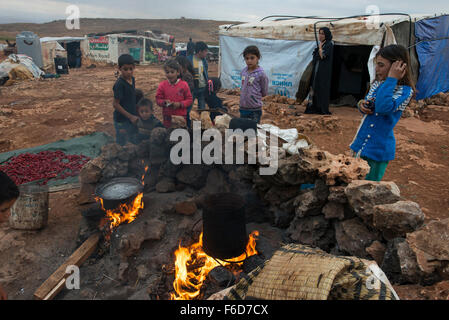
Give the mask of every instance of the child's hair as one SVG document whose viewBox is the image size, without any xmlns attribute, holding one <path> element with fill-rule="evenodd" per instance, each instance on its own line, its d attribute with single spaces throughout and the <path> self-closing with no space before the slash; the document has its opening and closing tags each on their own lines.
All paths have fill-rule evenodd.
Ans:
<svg viewBox="0 0 449 320">
<path fill-rule="evenodd" d="M 178 63 L 179 63 L 181 67 L 189 72 L 193 75 L 194 73 L 193 65 L 192 64 L 188 58 L 180 55 L 175 58 Z"/>
<path fill-rule="evenodd" d="M 137 104 L 144 96 L 144 94 L 142 90 L 140 89 L 135 89 L 136 101 Z"/>
<path fill-rule="evenodd" d="M 17 186 L 11 178 L 7 175 L 4 172 L 0 171 L 0 203 L 2 203 L 14 199 L 18 198 L 19 194 L 20 194 L 19 190 Z"/>
<path fill-rule="evenodd" d="M 200 51 L 207 50 L 208 48 L 207 44 L 204 42 L 200 41 L 195 43 L 195 53 L 199 53 Z"/>
<path fill-rule="evenodd" d="M 392 63 L 399 60 L 403 61 L 406 65 L 406 72 L 404 76 L 398 83 L 401 85 L 406 85 L 411 87 L 415 92 L 416 90 L 415 85 L 412 77 L 411 68 L 410 57 L 408 53 L 406 48 L 400 45 L 390 45 L 380 49 L 376 55 L 376 59 L 379 55 L 380 56 L 388 60 Z"/>
<path fill-rule="evenodd" d="M 140 107 L 147 106 L 149 107 L 152 112 L 153 110 L 153 104 L 151 100 L 146 98 L 144 98 L 140 100 L 136 107 L 137 111 L 138 111 Z"/>
<path fill-rule="evenodd" d="M 134 65 L 135 63 L 134 59 L 131 55 L 127 54 L 122 54 L 118 59 L 118 64 L 119 68 L 123 66 L 124 65 Z"/>
<path fill-rule="evenodd" d="M 252 45 L 247 47 L 246 47 L 243 52 L 243 57 L 244 57 L 249 54 L 253 54 L 254 55 L 259 59 L 261 58 L 261 55 L 259 50 L 257 46 Z"/>
<path fill-rule="evenodd" d="M 178 62 L 174 59 L 170 59 L 166 61 L 164 65 L 164 69 L 166 72 L 168 68 L 170 68 L 179 71 L 177 72 L 181 72 L 181 67 Z"/>
</svg>

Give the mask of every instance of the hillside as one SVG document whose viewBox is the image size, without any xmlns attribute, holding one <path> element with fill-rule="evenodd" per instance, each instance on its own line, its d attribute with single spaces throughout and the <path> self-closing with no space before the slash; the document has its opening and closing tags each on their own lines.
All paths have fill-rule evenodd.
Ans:
<svg viewBox="0 0 449 320">
<path fill-rule="evenodd" d="M 233 24 L 241 22 L 191 19 L 100 19 L 84 18 L 80 20 L 80 30 L 67 30 L 65 24 L 65 20 L 59 20 L 41 24 L 31 23 L 22 23 L 0 24 L 0 40 L 7 38 L 15 39 L 16 34 L 22 31 L 31 31 L 37 34 L 41 37 L 48 36 L 82 36 L 91 33 L 131 30 L 158 30 L 175 36 L 176 41 L 183 42 L 188 41 L 188 37 L 192 37 L 195 42 L 201 40 L 211 44 L 218 43 L 218 26 L 225 24 Z"/>
</svg>

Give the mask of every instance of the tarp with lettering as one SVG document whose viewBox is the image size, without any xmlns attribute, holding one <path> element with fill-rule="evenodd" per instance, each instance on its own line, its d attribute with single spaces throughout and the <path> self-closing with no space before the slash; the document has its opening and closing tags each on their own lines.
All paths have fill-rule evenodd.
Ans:
<svg viewBox="0 0 449 320">
<path fill-rule="evenodd" d="M 244 49 L 250 45 L 254 45 L 259 48 L 262 57 L 259 64 L 264 70 L 269 80 L 269 94 L 278 94 L 289 97 L 294 97 L 298 88 L 301 76 L 312 59 L 312 53 L 316 45 L 315 41 L 299 41 L 262 39 L 226 36 L 220 36 L 221 65 L 220 70 L 220 78 L 222 83 L 222 87 L 228 89 L 236 88 L 241 86 L 241 78 L 240 73 L 246 65 L 242 54 Z"/>
</svg>

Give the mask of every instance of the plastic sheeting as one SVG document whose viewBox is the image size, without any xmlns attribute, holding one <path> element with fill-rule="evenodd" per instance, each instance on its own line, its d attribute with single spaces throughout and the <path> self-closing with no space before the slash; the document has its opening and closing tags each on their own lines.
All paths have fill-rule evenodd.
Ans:
<svg viewBox="0 0 449 320">
<path fill-rule="evenodd" d="M 241 72 L 246 65 L 243 58 L 242 53 L 245 48 L 250 45 L 255 45 L 259 48 L 262 57 L 259 63 L 264 70 L 269 80 L 269 87 L 268 94 L 277 94 L 289 97 L 294 97 L 298 88 L 299 83 L 301 76 L 309 63 L 312 59 L 312 53 L 316 45 L 315 41 L 302 41 L 274 40 L 224 36 L 220 36 L 221 63 L 220 74 L 220 78 L 223 88 L 229 89 L 241 87 Z"/>
<path fill-rule="evenodd" d="M 442 40 L 426 41 L 417 44 L 416 49 L 420 63 L 419 78 L 417 84 L 417 95 L 416 99 L 423 99 L 434 95 L 441 92 L 449 92 L 449 39 L 440 39 Z M 417 42 L 425 40 L 439 39 L 449 37 L 449 15 L 434 18 L 421 20 L 415 23 L 415 34 Z"/>
</svg>

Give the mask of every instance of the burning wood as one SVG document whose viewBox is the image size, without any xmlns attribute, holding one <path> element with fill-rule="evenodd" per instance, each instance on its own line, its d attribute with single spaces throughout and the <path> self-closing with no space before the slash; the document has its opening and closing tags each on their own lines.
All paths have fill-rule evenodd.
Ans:
<svg viewBox="0 0 449 320">
<path fill-rule="evenodd" d="M 256 240 L 259 235 L 259 231 L 253 231 L 249 236 L 249 240 L 246 247 L 246 251 L 238 257 L 233 258 L 226 261 L 219 260 L 207 255 L 203 250 L 203 233 L 199 236 L 199 241 L 193 244 L 189 247 L 182 247 L 181 244 L 175 252 L 175 278 L 173 285 L 175 293 L 171 294 L 171 300 L 191 300 L 198 297 L 202 286 L 209 272 L 217 266 L 229 266 L 232 264 L 239 266 L 243 264 L 243 259 L 257 254 L 256 245 Z"/>
</svg>

